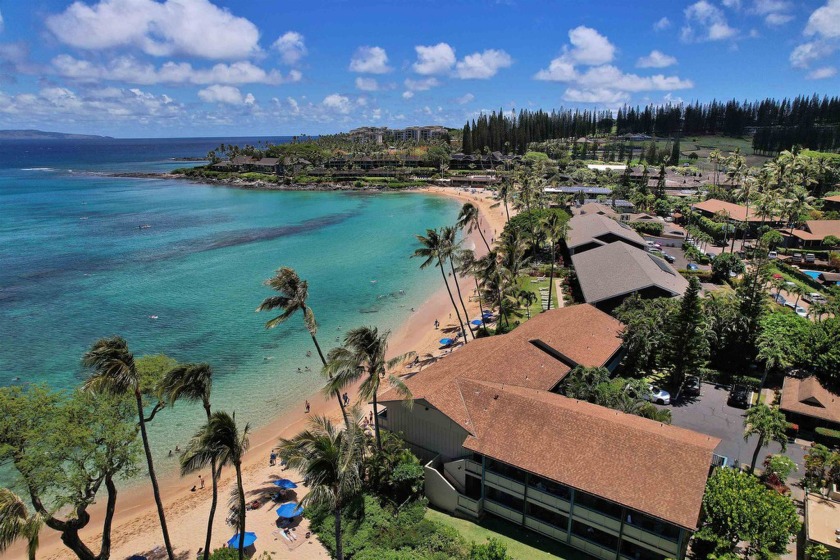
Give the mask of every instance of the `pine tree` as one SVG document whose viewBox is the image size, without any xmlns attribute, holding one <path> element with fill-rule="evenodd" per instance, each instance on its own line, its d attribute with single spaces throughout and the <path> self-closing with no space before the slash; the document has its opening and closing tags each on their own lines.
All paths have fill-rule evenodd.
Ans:
<svg viewBox="0 0 840 560">
<path fill-rule="evenodd" d="M 680 140 L 678 137 L 674 142 L 672 146 L 671 154 L 670 159 L 670 164 L 675 166 L 679 164 L 680 154 Z"/>
<path fill-rule="evenodd" d="M 692 276 L 689 281 L 689 285 L 681 301 L 679 312 L 670 319 L 667 328 L 667 345 L 665 349 L 665 362 L 670 368 L 670 374 L 671 386 L 677 389 L 681 387 L 687 375 L 695 372 L 706 363 L 709 353 L 709 345 L 706 333 L 706 326 L 700 301 L 699 294 L 701 286 L 697 278 Z"/>
</svg>

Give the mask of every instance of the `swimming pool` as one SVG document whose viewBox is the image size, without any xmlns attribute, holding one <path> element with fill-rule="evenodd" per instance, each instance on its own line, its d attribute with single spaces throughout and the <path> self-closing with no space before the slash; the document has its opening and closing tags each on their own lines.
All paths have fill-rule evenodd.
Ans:
<svg viewBox="0 0 840 560">
<path fill-rule="evenodd" d="M 814 279 L 817 280 L 822 271 L 806 270 L 802 269 L 801 272 Z"/>
</svg>

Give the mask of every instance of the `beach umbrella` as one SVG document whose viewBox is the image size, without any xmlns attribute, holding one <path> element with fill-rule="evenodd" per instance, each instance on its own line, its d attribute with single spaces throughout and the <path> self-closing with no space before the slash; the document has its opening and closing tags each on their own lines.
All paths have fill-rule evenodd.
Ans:
<svg viewBox="0 0 840 560">
<path fill-rule="evenodd" d="M 257 539 L 256 533 L 252 532 L 245 532 L 244 536 L 243 549 L 253 545 Z M 232 548 L 238 548 L 240 536 L 239 533 L 237 533 L 227 541 L 228 546 Z"/>
<path fill-rule="evenodd" d="M 481 320 L 476 319 L 476 320 L 471 321 L 471 324 L 475 326 L 479 326 L 483 325 L 483 321 Z"/>
<path fill-rule="evenodd" d="M 482 316 L 486 318 L 491 317 L 493 317 L 493 313 L 489 311 L 484 311 L 486 312 L 483 312 Z"/>
<path fill-rule="evenodd" d="M 297 484 L 292 481 L 288 479 L 282 478 L 284 479 L 274 480 L 273 484 L 285 490 L 297 488 Z"/>
<path fill-rule="evenodd" d="M 449 338 L 443 338 L 439 340 L 440 344 L 446 346 L 451 345 L 454 341 L 453 339 Z"/>
<path fill-rule="evenodd" d="M 280 506 L 276 510 L 278 517 L 290 519 L 302 515 L 304 510 L 301 506 L 293 502 L 289 502 Z"/>
</svg>

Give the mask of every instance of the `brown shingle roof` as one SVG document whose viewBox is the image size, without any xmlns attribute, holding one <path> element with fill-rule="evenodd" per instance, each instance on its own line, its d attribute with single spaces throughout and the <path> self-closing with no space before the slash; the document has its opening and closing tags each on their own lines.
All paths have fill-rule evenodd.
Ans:
<svg viewBox="0 0 840 560">
<path fill-rule="evenodd" d="M 823 199 L 830 202 L 839 203 L 840 203 L 840 195 L 836 195 L 832 196 L 828 196 Z"/>
<path fill-rule="evenodd" d="M 618 237 L 627 243 L 641 247 L 645 246 L 645 240 L 633 229 L 603 215 L 595 213 L 573 216 L 569 221 L 569 229 L 566 243 L 568 248 L 572 249 L 593 243 L 607 244 L 602 238 L 611 235 Z"/>
<path fill-rule="evenodd" d="M 783 386 L 780 408 L 784 411 L 788 411 L 833 422 L 840 423 L 840 397 L 824 388 L 814 375 L 805 379 L 800 379 L 792 377 L 786 377 Z"/>
<path fill-rule="evenodd" d="M 756 215 L 751 208 L 748 214 L 746 207 L 736 204 L 716 199 L 711 199 L 694 204 L 693 208 L 712 214 L 719 212 L 723 212 L 728 214 L 730 219 L 742 222 L 747 221 L 747 216 L 750 222 L 759 222 L 763 219 Z M 775 218 L 770 221 L 776 221 Z"/>
<path fill-rule="evenodd" d="M 720 439 L 543 391 L 464 379 L 459 382 L 458 388 L 474 427 L 463 444 L 466 448 L 533 473 L 652 515 L 690 530 L 695 530 L 713 452 Z"/>
<path fill-rule="evenodd" d="M 837 237 L 840 237 L 840 220 L 810 220 L 805 223 L 808 230 L 817 238 L 821 240 L 830 235 Z"/>
<path fill-rule="evenodd" d="M 582 205 L 576 209 L 576 213 L 580 215 L 594 214 L 598 214 L 612 218 L 617 216 L 619 214 L 608 205 L 599 203 L 588 203 Z"/>
</svg>

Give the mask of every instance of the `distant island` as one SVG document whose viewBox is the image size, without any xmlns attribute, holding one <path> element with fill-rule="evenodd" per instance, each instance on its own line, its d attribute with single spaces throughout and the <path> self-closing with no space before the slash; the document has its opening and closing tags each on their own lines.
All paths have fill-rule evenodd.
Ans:
<svg viewBox="0 0 840 560">
<path fill-rule="evenodd" d="M 105 136 L 55 132 L 51 132 L 28 129 L 26 130 L 0 130 L 0 139 L 30 140 L 47 139 L 82 140 L 109 139 L 113 137 Z"/>
</svg>

